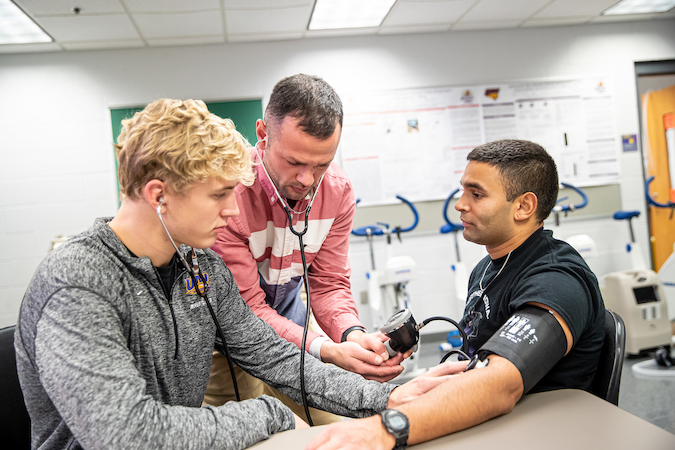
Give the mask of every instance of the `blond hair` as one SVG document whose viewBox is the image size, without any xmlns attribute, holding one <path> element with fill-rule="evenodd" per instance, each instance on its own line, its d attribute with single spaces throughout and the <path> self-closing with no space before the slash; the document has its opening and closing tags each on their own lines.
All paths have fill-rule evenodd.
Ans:
<svg viewBox="0 0 675 450">
<path fill-rule="evenodd" d="M 122 128 L 116 145 L 119 168 L 118 173 L 121 193 L 132 199 L 140 199 L 145 183 L 158 178 L 177 194 L 182 195 L 196 182 L 202 182 L 211 177 L 232 181 L 238 181 L 247 186 L 253 184 L 254 176 L 247 148 L 249 144 L 237 130 L 231 120 L 221 118 L 209 112 L 205 104 L 198 100 L 188 100 L 158 99 L 130 118 L 122 121 Z"/>
</svg>

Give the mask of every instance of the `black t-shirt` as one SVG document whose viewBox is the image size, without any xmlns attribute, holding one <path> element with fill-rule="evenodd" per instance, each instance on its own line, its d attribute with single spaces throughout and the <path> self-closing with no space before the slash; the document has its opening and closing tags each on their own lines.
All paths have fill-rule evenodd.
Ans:
<svg viewBox="0 0 675 450">
<path fill-rule="evenodd" d="M 554 239 L 551 231 L 542 228 L 533 233 L 523 244 L 508 255 L 493 261 L 488 256 L 479 262 L 472 272 L 469 282 L 469 293 L 463 319 L 459 322 L 467 334 L 471 353 L 480 348 L 507 320 L 511 315 L 526 303 L 533 302 L 544 304 L 559 314 L 570 328 L 574 341 L 572 349 L 533 388 L 529 393 L 568 388 L 588 389 L 595 373 L 604 337 L 605 310 L 596 278 L 579 254 L 567 243 Z"/>
<path fill-rule="evenodd" d="M 178 265 L 179 258 L 176 252 L 167 266 L 163 267 L 155 267 L 161 283 L 165 296 L 170 300 L 172 287 L 180 272 Z"/>
</svg>

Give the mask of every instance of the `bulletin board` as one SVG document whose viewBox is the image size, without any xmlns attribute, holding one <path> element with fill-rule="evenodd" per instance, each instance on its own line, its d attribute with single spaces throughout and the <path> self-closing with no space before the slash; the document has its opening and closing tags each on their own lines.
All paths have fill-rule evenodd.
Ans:
<svg viewBox="0 0 675 450">
<path fill-rule="evenodd" d="M 619 182 L 620 139 L 617 134 L 611 78 L 596 77 L 570 80 L 424 88 L 374 92 L 343 97 L 345 115 L 339 154 L 341 165 L 349 175 L 354 185 L 356 196 L 363 206 L 396 203 L 396 195 L 401 195 L 412 201 L 440 200 L 457 188 L 466 163 L 466 156 L 476 146 L 498 139 L 526 139 L 542 145 L 555 159 L 561 180 L 580 187 L 614 184 Z"/>
</svg>

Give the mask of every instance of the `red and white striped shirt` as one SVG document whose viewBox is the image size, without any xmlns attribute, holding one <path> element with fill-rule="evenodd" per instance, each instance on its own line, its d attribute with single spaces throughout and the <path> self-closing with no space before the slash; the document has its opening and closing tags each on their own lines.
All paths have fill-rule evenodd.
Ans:
<svg viewBox="0 0 675 450">
<path fill-rule="evenodd" d="M 223 259 L 233 274 L 242 296 L 257 316 L 269 323 L 281 337 L 300 346 L 302 337 L 305 310 L 299 295 L 303 273 L 302 262 L 298 238 L 290 230 L 286 213 L 261 165 L 255 164 L 256 180 L 250 188 L 239 184 L 235 189 L 240 215 L 229 219 L 227 228 L 220 232 L 213 248 Z M 333 341 L 339 342 L 344 331 L 354 326 L 362 326 L 358 318 L 358 312 L 351 293 L 349 279 L 351 271 L 348 258 L 349 237 L 355 211 L 355 200 L 352 185 L 346 173 L 333 162 L 326 172 L 311 209 L 307 232 L 303 237 L 308 268 L 312 310 L 318 323 Z M 294 229 L 303 230 L 304 214 L 292 214 Z M 310 200 L 306 199 L 297 202 L 293 209 L 304 212 Z M 319 334 L 309 331 L 307 341 L 307 349 Z M 253 162 L 261 161 L 253 149 L 251 155 Z"/>
</svg>

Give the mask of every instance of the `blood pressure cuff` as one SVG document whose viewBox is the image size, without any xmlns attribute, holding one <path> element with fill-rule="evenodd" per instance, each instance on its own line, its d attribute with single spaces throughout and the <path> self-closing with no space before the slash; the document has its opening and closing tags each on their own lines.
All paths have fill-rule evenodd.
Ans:
<svg viewBox="0 0 675 450">
<path fill-rule="evenodd" d="M 514 313 L 500 329 L 496 331 L 477 352 L 481 360 L 491 354 L 495 354 L 508 360 L 515 365 L 520 372 L 523 380 L 525 394 L 551 370 L 554 366 L 565 354 L 567 347 L 565 334 L 560 324 L 550 311 L 536 306 L 526 305 Z"/>
</svg>

